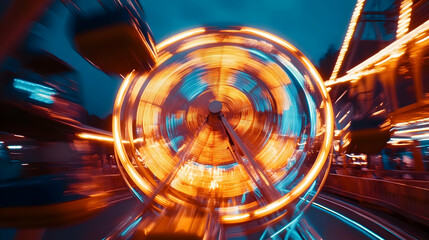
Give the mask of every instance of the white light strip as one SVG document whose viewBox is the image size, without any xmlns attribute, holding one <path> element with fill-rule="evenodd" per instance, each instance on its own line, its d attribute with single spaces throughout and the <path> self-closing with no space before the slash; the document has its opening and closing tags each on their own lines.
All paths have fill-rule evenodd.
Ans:
<svg viewBox="0 0 429 240">
<path fill-rule="evenodd" d="M 424 127 L 426 128 L 417 128 L 405 130 L 401 130 L 395 131 L 395 134 L 401 134 L 412 133 L 425 131 L 429 131 L 429 127 Z"/>
<path fill-rule="evenodd" d="M 401 128 L 408 126 L 412 124 L 418 124 L 419 126 L 424 125 L 425 125 L 429 124 L 429 118 L 422 118 L 424 119 L 411 120 L 411 121 L 396 123 L 394 126 L 394 127 Z"/>
<path fill-rule="evenodd" d="M 420 134 L 411 136 L 412 139 L 415 139 L 420 140 L 429 138 L 429 133 L 424 133 L 426 134 Z"/>
<path fill-rule="evenodd" d="M 22 149 L 22 146 L 20 145 L 10 145 L 6 147 L 9 149 L 12 150 Z"/>
</svg>

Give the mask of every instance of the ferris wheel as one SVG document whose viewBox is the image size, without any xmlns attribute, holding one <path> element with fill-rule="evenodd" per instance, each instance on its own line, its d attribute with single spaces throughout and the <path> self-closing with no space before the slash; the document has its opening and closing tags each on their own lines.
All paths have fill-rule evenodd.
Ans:
<svg viewBox="0 0 429 240">
<path fill-rule="evenodd" d="M 129 186 L 142 203 L 141 215 L 145 215 L 148 220 L 140 223 L 138 234 L 160 238 L 173 235 L 192 236 L 196 239 L 220 239 L 258 234 L 266 228 L 281 229 L 298 220 L 306 208 L 316 196 L 326 177 L 330 162 L 331 146 L 333 135 L 333 112 L 329 96 L 319 75 L 308 59 L 291 44 L 280 38 L 264 31 L 246 27 L 211 28 L 207 27 L 190 30 L 172 37 L 157 45 L 157 65 L 153 70 L 146 73 L 133 72 L 126 77 L 117 95 L 113 116 L 113 130 L 115 150 L 121 171 Z"/>
</svg>

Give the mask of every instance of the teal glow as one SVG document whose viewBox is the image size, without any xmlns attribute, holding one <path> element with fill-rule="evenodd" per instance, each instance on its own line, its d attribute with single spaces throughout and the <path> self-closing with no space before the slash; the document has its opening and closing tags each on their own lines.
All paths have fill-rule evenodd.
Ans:
<svg viewBox="0 0 429 240">
<path fill-rule="evenodd" d="M 166 116 L 166 125 L 167 133 L 169 137 L 171 140 L 171 145 L 173 149 L 177 152 L 180 144 L 184 139 L 184 137 L 178 134 L 177 131 L 179 128 L 178 126 L 182 125 L 184 121 L 184 117 L 182 115 L 179 119 L 175 114 L 170 115 L 172 116 Z"/>
<path fill-rule="evenodd" d="M 282 58 L 278 58 L 279 62 L 280 61 L 287 66 L 288 72 L 293 75 L 294 78 L 291 79 L 296 79 L 299 85 L 304 92 L 306 100 L 308 104 L 308 110 L 310 117 L 310 126 L 314 126 L 310 128 L 310 137 L 314 137 L 316 133 L 316 109 L 317 109 L 314 101 L 310 93 L 306 91 L 306 87 L 304 85 L 305 81 L 304 77 L 292 63 L 288 61 L 283 60 Z"/>
<path fill-rule="evenodd" d="M 251 94 L 256 101 L 255 103 L 255 107 L 257 112 L 262 112 L 271 111 L 271 105 L 269 101 L 268 102 L 268 98 L 264 93 L 261 88 L 257 87 L 253 89 L 252 88 L 253 92 Z"/>
<path fill-rule="evenodd" d="M 241 204 L 244 204 L 246 200 L 246 195 L 249 193 L 247 192 L 242 195 Z"/>
<path fill-rule="evenodd" d="M 185 98 L 189 101 L 191 101 L 207 89 L 208 84 L 205 82 L 200 78 L 197 76 L 191 75 L 186 77 L 186 79 L 183 84 L 180 88 L 180 92 L 184 98 Z"/>
<path fill-rule="evenodd" d="M 43 103 L 50 104 L 54 103 L 52 96 L 56 94 L 56 91 L 52 88 L 31 82 L 19 79 L 14 79 L 13 86 L 17 89 L 25 91 L 30 93 L 30 98 Z"/>
<path fill-rule="evenodd" d="M 316 185 L 316 181 L 314 181 L 311 186 L 304 195 L 304 196 L 300 198 L 300 200 L 296 205 L 295 207 L 298 209 L 304 201 L 308 203 L 309 203 L 309 200 L 306 200 L 309 194 L 312 193 Z M 310 194 L 313 196 L 314 196 L 314 194 Z"/>
<path fill-rule="evenodd" d="M 142 202 L 144 202 L 143 198 L 139 193 L 134 190 L 134 188 L 129 185 L 130 187 L 130 188 L 136 197 Z"/>
<path fill-rule="evenodd" d="M 257 85 L 257 83 L 251 76 L 244 72 L 239 72 L 235 74 L 235 80 L 233 84 L 235 88 L 242 90 L 243 92 L 250 93 Z"/>
<path fill-rule="evenodd" d="M 236 162 L 234 163 L 233 163 L 225 165 L 218 165 L 217 168 L 227 170 L 231 169 L 237 166 L 239 164 Z"/>
<path fill-rule="evenodd" d="M 268 230 L 268 228 L 266 228 L 260 238 L 260 240 L 265 239 L 265 235 L 267 234 Z"/>
<path fill-rule="evenodd" d="M 268 58 L 266 54 L 264 54 L 261 50 L 257 49 L 246 49 L 240 48 L 243 49 L 245 51 L 247 50 L 248 51 L 253 55 L 258 58 L 261 59 L 265 60 L 267 62 L 273 62 L 272 60 Z"/>
</svg>

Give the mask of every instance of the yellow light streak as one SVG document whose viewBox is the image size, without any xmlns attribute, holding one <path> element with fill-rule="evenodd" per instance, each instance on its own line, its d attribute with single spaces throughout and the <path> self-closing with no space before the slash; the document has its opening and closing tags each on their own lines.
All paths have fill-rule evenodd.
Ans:
<svg viewBox="0 0 429 240">
<path fill-rule="evenodd" d="M 381 109 L 381 110 L 375 112 L 371 115 L 375 116 L 386 112 L 385 109 Z"/>
<path fill-rule="evenodd" d="M 429 127 L 425 127 L 427 128 L 418 128 L 406 130 L 399 130 L 395 131 L 395 134 L 401 134 L 412 133 L 416 132 L 429 131 Z"/>
<path fill-rule="evenodd" d="M 226 222 L 231 223 L 238 223 L 243 222 L 249 219 L 250 218 L 250 214 L 246 213 L 245 214 L 229 215 L 223 216 L 222 219 L 223 220 Z"/>
<path fill-rule="evenodd" d="M 400 9 L 400 15 L 399 15 L 397 28 L 396 37 L 398 39 L 402 37 L 408 32 L 410 21 L 412 8 L 413 2 L 412 0 L 404 0 L 401 2 Z"/>
<path fill-rule="evenodd" d="M 341 83 L 357 80 L 364 76 L 375 73 L 382 70 L 372 67 L 377 63 L 393 55 L 392 57 L 396 57 L 402 55 L 404 52 L 404 46 L 415 40 L 416 36 L 426 32 L 429 30 L 429 20 L 428 20 L 415 29 L 409 32 L 405 35 L 378 52 L 369 58 L 353 68 L 348 71 L 346 75 L 340 78 L 335 79 L 331 79 L 325 82 L 325 86 L 331 86 L 336 84 Z"/>
<path fill-rule="evenodd" d="M 345 120 L 348 115 L 349 115 L 350 111 L 350 110 L 345 114 L 344 115 L 339 121 L 340 123 Z"/>
<path fill-rule="evenodd" d="M 395 127 L 401 127 L 409 125 L 416 123 L 418 123 L 429 122 L 429 118 L 422 118 L 424 119 L 420 119 L 403 122 L 397 123 L 396 122 Z"/>
<path fill-rule="evenodd" d="M 159 54 L 158 57 L 156 64 L 158 66 L 165 62 L 167 60 L 172 56 L 172 54 L 168 52 L 163 52 Z"/>
<path fill-rule="evenodd" d="M 329 80 L 333 81 L 333 80 L 337 78 L 338 73 L 342 65 L 345 56 L 348 50 L 350 43 L 351 40 L 354 34 L 357 24 L 358 20 L 360 17 L 365 1 L 366 0 L 358 0 L 352 15 L 352 17 L 344 40 L 338 57 L 331 76 Z"/>
</svg>

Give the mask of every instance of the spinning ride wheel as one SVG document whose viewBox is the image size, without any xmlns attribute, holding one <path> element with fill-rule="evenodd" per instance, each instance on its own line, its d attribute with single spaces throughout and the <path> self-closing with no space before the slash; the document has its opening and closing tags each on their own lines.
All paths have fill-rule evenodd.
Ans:
<svg viewBox="0 0 429 240">
<path fill-rule="evenodd" d="M 158 65 L 150 72 L 143 74 L 133 72 L 126 77 L 118 93 L 114 106 L 113 127 L 115 150 L 121 171 L 133 192 L 145 205 L 144 211 L 152 212 L 155 220 L 171 222 L 169 229 L 150 224 L 141 227 L 147 232 L 178 233 L 183 232 L 210 239 L 216 236 L 227 237 L 252 234 L 269 226 L 277 228 L 298 219 L 317 194 L 327 175 L 332 148 L 333 128 L 333 117 L 332 106 L 320 76 L 307 58 L 289 43 L 269 33 L 246 27 L 198 28 L 174 36 L 158 45 Z"/>
</svg>

